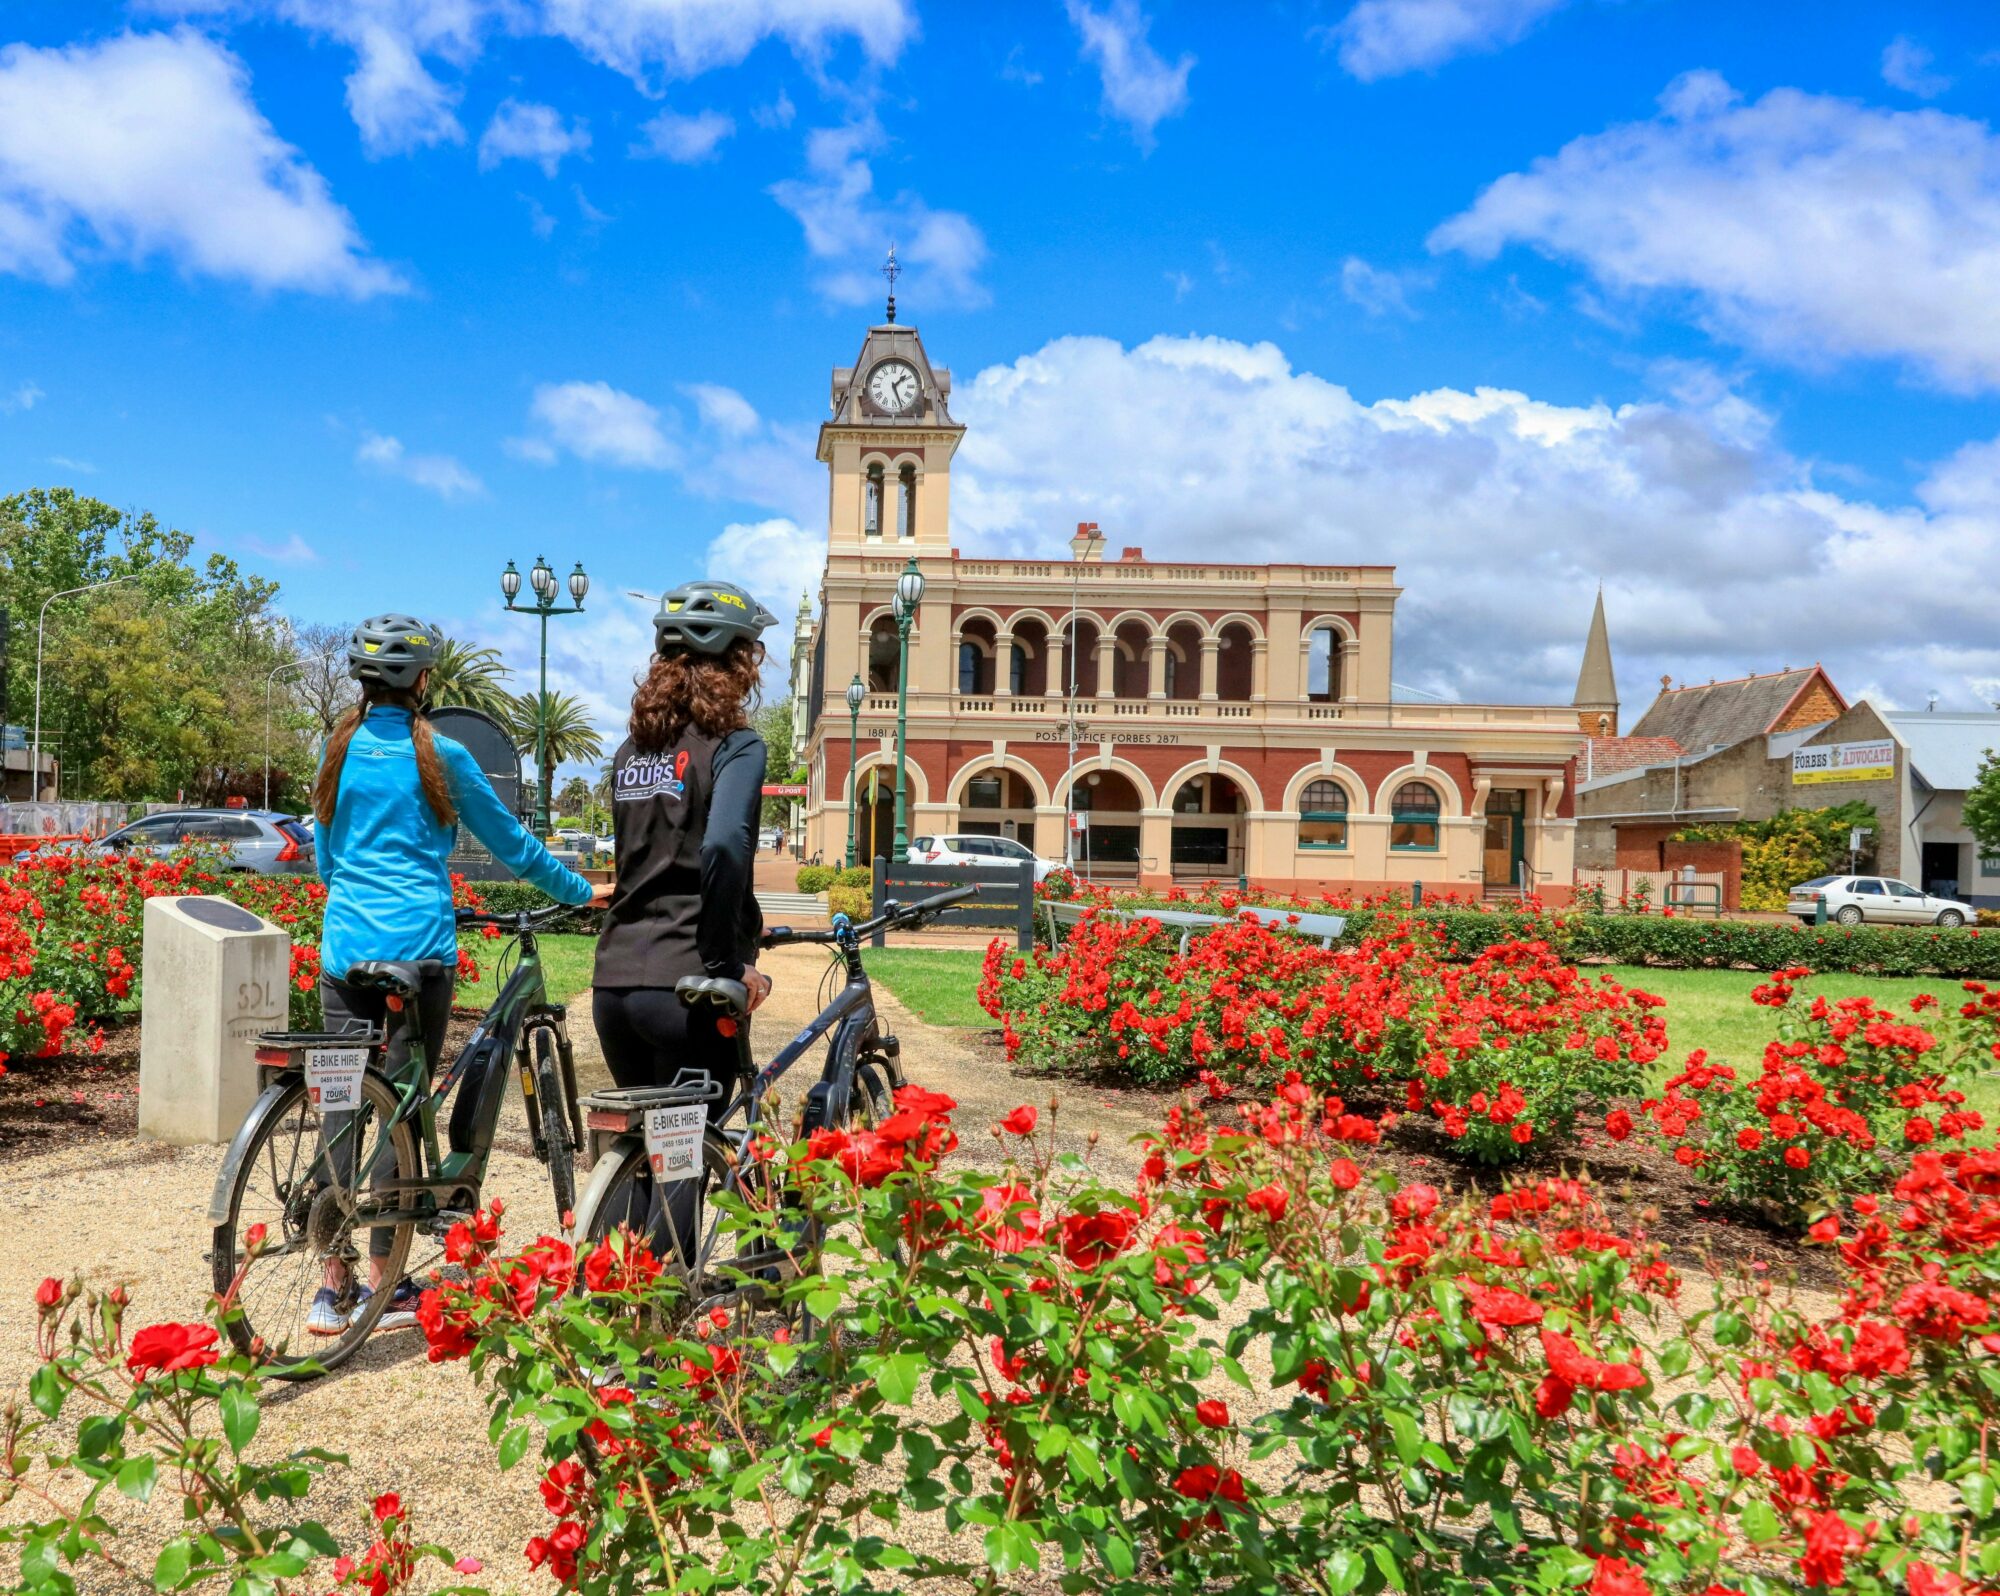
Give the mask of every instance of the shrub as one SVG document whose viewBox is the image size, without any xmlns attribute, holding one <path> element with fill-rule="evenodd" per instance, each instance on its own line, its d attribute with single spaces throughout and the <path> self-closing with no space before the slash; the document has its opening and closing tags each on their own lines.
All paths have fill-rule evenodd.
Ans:
<svg viewBox="0 0 2000 1596">
<path fill-rule="evenodd" d="M 827 890 L 828 914 L 846 914 L 851 920 L 858 921 L 868 918 L 872 913 L 872 887 L 865 887 L 835 884 Z"/>
<path fill-rule="evenodd" d="M 1678 1157 L 1735 1200 L 1770 1203 L 1788 1222 L 1801 1223 L 1837 1193 L 1880 1187 L 1906 1167 L 1912 1151 L 1984 1128 L 1983 1116 L 1967 1109 L 1960 1085 L 1980 1062 L 2000 1060 L 2000 993 L 1968 982 L 1972 998 L 1947 1020 L 1944 1038 L 1867 997 L 1800 999 L 1794 985 L 1807 971 L 1784 970 L 1752 994 L 1752 1001 L 1778 1011 L 1777 1037 L 1765 1049 L 1760 1072 L 1747 1078 L 1697 1052 L 1646 1106 Z M 1936 1007 L 1935 1000 L 1919 995 L 1912 1008 Z"/>
<path fill-rule="evenodd" d="M 872 889 L 873 883 L 873 871 L 871 865 L 858 865 L 840 869 L 836 874 L 832 884 L 840 887 Z"/>
<path fill-rule="evenodd" d="M 796 884 L 797 890 L 804 893 L 815 894 L 825 892 L 834 882 L 840 872 L 836 867 L 824 865 L 801 865 L 797 871 Z"/>
<path fill-rule="evenodd" d="M 498 914 L 511 914 L 540 911 L 556 906 L 558 901 L 529 882 L 517 880 L 469 883 L 481 907 Z M 576 933 L 595 934 L 601 926 L 603 909 L 584 906 L 567 906 L 567 912 L 557 916 L 540 928 L 544 933 Z"/>
</svg>

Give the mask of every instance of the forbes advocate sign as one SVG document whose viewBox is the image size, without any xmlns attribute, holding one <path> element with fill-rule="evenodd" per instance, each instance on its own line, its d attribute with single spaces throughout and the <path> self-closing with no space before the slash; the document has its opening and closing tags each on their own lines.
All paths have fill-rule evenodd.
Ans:
<svg viewBox="0 0 2000 1596">
<path fill-rule="evenodd" d="M 1803 785 L 1887 779 L 1894 777 L 1894 740 L 1884 739 L 1879 741 L 1846 743 L 1797 748 L 1792 755 L 1792 783 Z"/>
</svg>

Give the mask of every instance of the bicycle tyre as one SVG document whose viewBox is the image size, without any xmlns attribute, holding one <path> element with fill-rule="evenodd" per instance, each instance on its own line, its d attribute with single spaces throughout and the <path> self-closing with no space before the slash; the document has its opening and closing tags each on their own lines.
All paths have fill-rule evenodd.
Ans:
<svg viewBox="0 0 2000 1596">
<path fill-rule="evenodd" d="M 548 1026 L 538 1026 L 528 1034 L 536 1103 L 532 1107 L 541 1119 L 541 1151 L 548 1169 L 560 1225 L 572 1223 L 576 1205 L 575 1158 L 569 1114 L 555 1032 Z"/>
<path fill-rule="evenodd" d="M 307 1337 L 303 1309 L 323 1281 L 326 1258 L 337 1254 L 347 1259 L 351 1283 L 359 1269 L 363 1249 L 354 1245 L 355 1222 L 339 1216 L 340 1197 L 330 1182 L 308 1196 L 293 1190 L 319 1164 L 324 1125 L 301 1077 L 267 1090 L 232 1144 L 218 1184 L 228 1191 L 211 1246 L 213 1284 L 219 1296 L 236 1288 L 236 1311 L 227 1322 L 227 1333 L 239 1351 L 262 1358 L 265 1374 L 284 1379 L 307 1379 L 335 1369 L 359 1350 L 386 1308 L 391 1291 L 376 1290 L 337 1337 Z M 404 1181 L 423 1177 L 415 1135 L 406 1121 L 392 1128 L 386 1150 L 394 1166 L 380 1172 Z M 372 1067 L 362 1076 L 363 1112 L 385 1125 L 401 1101 L 390 1082 Z M 382 1276 L 386 1288 L 402 1277 L 415 1227 L 412 1221 L 395 1225 Z M 247 1264 L 238 1246 L 241 1234 L 257 1223 L 265 1224 L 267 1251 Z M 257 1178 L 268 1171 L 271 1189 L 260 1197 Z"/>
</svg>

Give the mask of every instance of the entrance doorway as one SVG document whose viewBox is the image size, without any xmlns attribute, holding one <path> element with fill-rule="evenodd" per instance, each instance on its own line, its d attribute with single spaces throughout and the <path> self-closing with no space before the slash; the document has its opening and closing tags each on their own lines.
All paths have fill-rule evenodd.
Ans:
<svg viewBox="0 0 2000 1596">
<path fill-rule="evenodd" d="M 1960 896 L 1960 844 L 1950 842 L 1943 843 L 1926 841 L 1922 844 L 1921 867 L 1923 891 L 1932 895 L 1955 898 Z"/>
<path fill-rule="evenodd" d="M 1483 847 L 1483 882 L 1487 888 L 1511 888 L 1520 886 L 1525 849 L 1526 792 L 1521 789 L 1494 789 L 1489 792 L 1486 807 Z"/>
</svg>

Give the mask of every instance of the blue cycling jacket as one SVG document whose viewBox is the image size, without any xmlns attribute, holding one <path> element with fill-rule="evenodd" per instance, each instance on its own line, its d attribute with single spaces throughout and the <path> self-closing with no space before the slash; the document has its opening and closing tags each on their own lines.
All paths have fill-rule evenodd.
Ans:
<svg viewBox="0 0 2000 1596">
<path fill-rule="evenodd" d="M 361 961 L 437 959 L 455 964 L 457 943 L 448 859 L 456 843 L 456 828 L 440 825 L 423 795 L 417 771 L 409 710 L 376 704 L 353 735 L 343 765 L 333 820 L 318 830 L 316 861 L 329 890 L 321 949 L 323 972 L 336 978 Z M 507 811 L 465 747 L 447 737 L 435 736 L 435 746 L 443 762 L 460 820 L 504 867 L 563 902 L 581 904 L 591 896 L 591 885 L 561 863 Z"/>
</svg>

